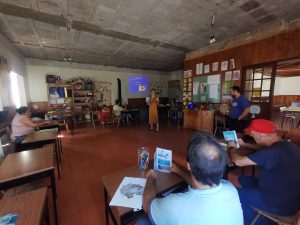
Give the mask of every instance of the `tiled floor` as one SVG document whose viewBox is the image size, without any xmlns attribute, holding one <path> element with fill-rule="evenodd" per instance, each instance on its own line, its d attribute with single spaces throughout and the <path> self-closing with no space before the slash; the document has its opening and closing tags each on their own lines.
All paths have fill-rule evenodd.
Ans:
<svg viewBox="0 0 300 225">
<path fill-rule="evenodd" d="M 187 144 L 190 136 L 194 131 L 185 129 L 169 124 L 162 125 L 160 132 L 155 132 L 149 131 L 146 123 L 142 123 L 135 126 L 130 126 L 127 128 L 118 128 L 109 126 L 105 127 L 98 126 L 95 131 L 89 127 L 76 130 L 75 136 L 68 135 L 65 131 L 63 139 L 62 170 L 62 178 L 57 180 L 58 196 L 57 200 L 60 225 L 97 225 L 104 224 L 103 186 L 101 182 L 101 176 L 109 174 L 113 172 L 136 164 L 137 158 L 137 149 L 142 146 L 148 147 L 153 155 L 155 147 L 159 146 L 168 149 L 172 149 L 174 153 L 174 160 L 185 164 L 185 153 Z M 232 173 L 229 179 L 234 183 L 236 175 Z"/>
</svg>

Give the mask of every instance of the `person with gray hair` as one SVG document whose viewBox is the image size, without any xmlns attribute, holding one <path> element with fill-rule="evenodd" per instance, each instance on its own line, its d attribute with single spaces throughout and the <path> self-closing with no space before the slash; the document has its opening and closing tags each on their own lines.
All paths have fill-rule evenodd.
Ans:
<svg viewBox="0 0 300 225">
<path fill-rule="evenodd" d="M 179 225 L 185 224 L 202 225 L 214 225 L 218 224 L 227 225 L 243 225 L 243 216 L 238 194 L 234 186 L 228 181 L 222 179 L 225 167 L 227 163 L 227 157 L 226 153 L 220 144 L 211 134 L 205 133 L 195 133 L 190 140 L 187 149 L 187 163 L 188 171 L 173 163 L 172 172 L 177 174 L 183 178 L 189 185 L 188 190 L 183 193 L 175 193 L 163 198 L 156 198 L 155 186 L 156 178 L 155 172 L 151 170 L 146 174 L 147 181 L 143 196 L 143 203 L 144 211 L 149 217 L 140 219 L 136 224 Z"/>
</svg>

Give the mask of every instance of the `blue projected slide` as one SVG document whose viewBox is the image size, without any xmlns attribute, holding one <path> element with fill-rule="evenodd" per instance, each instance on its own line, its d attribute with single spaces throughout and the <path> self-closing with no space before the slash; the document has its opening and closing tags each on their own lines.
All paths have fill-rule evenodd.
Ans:
<svg viewBox="0 0 300 225">
<path fill-rule="evenodd" d="M 128 76 L 128 80 L 129 90 L 130 93 L 148 93 L 148 77 L 146 76 Z"/>
</svg>

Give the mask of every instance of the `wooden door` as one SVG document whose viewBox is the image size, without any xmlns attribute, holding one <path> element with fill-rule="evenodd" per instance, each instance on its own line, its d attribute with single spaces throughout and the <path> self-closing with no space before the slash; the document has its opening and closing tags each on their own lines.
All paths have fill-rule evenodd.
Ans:
<svg viewBox="0 0 300 225">
<path fill-rule="evenodd" d="M 276 71 L 276 63 L 270 63 L 266 64 L 248 66 L 243 68 L 242 90 L 242 94 L 246 96 L 249 100 L 251 105 L 259 105 L 261 109 L 261 113 L 255 117 L 258 118 L 270 119 L 271 117 L 272 101 L 273 97 L 275 77 Z"/>
</svg>

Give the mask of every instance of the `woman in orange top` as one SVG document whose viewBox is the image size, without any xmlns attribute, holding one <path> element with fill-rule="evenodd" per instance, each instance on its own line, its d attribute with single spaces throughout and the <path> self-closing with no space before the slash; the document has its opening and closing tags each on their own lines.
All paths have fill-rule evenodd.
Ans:
<svg viewBox="0 0 300 225">
<path fill-rule="evenodd" d="M 149 102 L 149 118 L 150 130 L 153 130 L 153 124 L 156 124 L 156 132 L 159 131 L 158 111 L 159 99 L 157 95 L 156 96 L 156 91 L 153 89 L 152 88 L 151 95 Z"/>
</svg>

